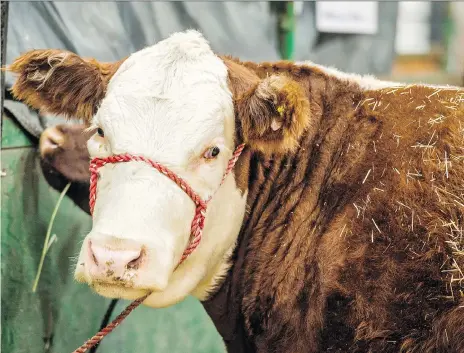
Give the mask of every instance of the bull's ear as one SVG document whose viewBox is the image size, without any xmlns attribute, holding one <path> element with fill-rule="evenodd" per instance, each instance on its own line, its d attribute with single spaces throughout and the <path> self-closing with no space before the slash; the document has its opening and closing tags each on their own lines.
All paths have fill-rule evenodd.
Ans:
<svg viewBox="0 0 464 353">
<path fill-rule="evenodd" d="M 98 107 L 106 92 L 107 83 L 120 66 L 123 60 L 113 63 L 100 63 L 93 59 L 86 60 L 71 52 L 60 50 L 32 50 L 18 57 L 6 70 L 16 73 L 18 77 L 12 88 L 12 93 L 15 98 L 24 102 L 33 108 L 41 111 L 89 121 L 97 111 Z"/>
<path fill-rule="evenodd" d="M 283 153 L 294 150 L 298 147 L 298 141 L 310 122 L 310 107 L 308 94 L 302 86 L 294 80 L 284 75 L 272 75 L 257 82 L 242 95 L 236 98 L 235 107 L 238 120 L 240 133 L 245 143 L 252 148 L 260 150 L 265 153 Z"/>
</svg>

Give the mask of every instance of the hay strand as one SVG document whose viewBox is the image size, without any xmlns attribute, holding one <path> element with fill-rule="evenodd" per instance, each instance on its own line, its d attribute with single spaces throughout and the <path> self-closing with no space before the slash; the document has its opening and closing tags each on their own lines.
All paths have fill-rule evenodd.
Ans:
<svg viewBox="0 0 464 353">
<path fill-rule="evenodd" d="M 50 236 L 53 224 L 58 210 L 61 203 L 71 184 L 70 181 L 65 187 L 61 193 L 59 198 L 56 204 L 51 217 L 49 223 L 45 238 L 44 244 L 41 257 L 39 264 L 38 270 L 36 275 L 32 289 L 32 292 L 35 293 L 37 288 L 43 265 L 46 254 L 48 251 L 52 242 L 56 239 L 56 235 L 52 236 L 52 241 L 50 241 Z"/>
</svg>

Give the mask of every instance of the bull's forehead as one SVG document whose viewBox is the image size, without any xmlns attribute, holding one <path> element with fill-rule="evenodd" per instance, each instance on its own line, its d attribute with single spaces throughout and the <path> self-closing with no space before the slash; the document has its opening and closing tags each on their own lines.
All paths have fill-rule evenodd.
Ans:
<svg viewBox="0 0 464 353">
<path fill-rule="evenodd" d="M 177 158 L 177 163 L 184 163 L 190 154 L 197 152 L 205 143 L 219 135 L 232 136 L 227 131 L 233 116 L 232 99 L 227 82 L 227 69 L 222 60 L 213 53 L 206 40 L 198 32 L 191 31 L 175 34 L 167 39 L 134 54 L 127 59 L 110 81 L 106 95 L 95 118 L 95 123 L 103 127 L 111 145 L 113 153 L 127 152 L 148 154 L 155 158 L 162 157 L 165 152 L 178 151 L 176 156 L 169 154 L 169 158 Z"/>
<path fill-rule="evenodd" d="M 193 31 L 176 33 L 166 39 L 133 54 L 121 65 L 109 84 L 108 91 L 116 93 L 130 93 L 135 92 L 149 94 L 162 95 L 173 90 L 186 89 L 185 85 L 208 84 L 223 85 L 227 78 L 227 68 L 221 59 L 214 54 L 205 38 L 199 32 Z"/>
</svg>

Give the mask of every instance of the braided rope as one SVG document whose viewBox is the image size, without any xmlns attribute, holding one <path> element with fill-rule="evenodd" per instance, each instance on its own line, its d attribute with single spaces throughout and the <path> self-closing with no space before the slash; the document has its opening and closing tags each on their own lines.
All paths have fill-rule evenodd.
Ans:
<svg viewBox="0 0 464 353">
<path fill-rule="evenodd" d="M 76 349 L 73 353 L 84 353 L 91 348 L 100 342 L 104 337 L 110 333 L 136 308 L 150 295 L 148 294 L 143 297 L 133 301 L 131 304 L 126 307 L 124 311 L 120 314 L 109 324 L 105 328 L 101 330 L 91 338 L 84 343 L 83 345 Z"/>
<path fill-rule="evenodd" d="M 245 146 L 245 144 L 241 144 L 237 146 L 232 156 L 229 160 L 228 165 L 225 172 L 221 182 L 221 186 L 225 180 L 228 174 L 232 171 Z"/>
<path fill-rule="evenodd" d="M 189 184 L 166 167 L 143 156 L 135 156 L 128 154 L 122 154 L 103 158 L 94 158 L 91 162 L 89 170 L 91 174 L 90 181 L 90 197 L 89 201 L 91 214 L 93 214 L 96 198 L 98 174 L 98 169 L 103 166 L 110 163 L 137 161 L 142 161 L 147 163 L 172 180 L 189 196 L 196 205 L 195 215 L 192 221 L 191 230 L 191 240 L 188 246 L 184 251 L 180 260 L 179 265 L 194 251 L 201 241 L 208 201 L 209 202 L 212 197 L 205 201 L 188 185 Z M 72 353 L 84 353 L 97 344 L 107 335 L 113 331 L 127 316 L 145 300 L 150 295 L 148 294 L 134 301 L 107 326 L 87 341 L 80 347 Z M 236 163 L 245 146 L 244 144 L 239 144 L 235 150 L 229 162 L 221 182 L 221 186 L 228 175 L 232 170 Z"/>
</svg>

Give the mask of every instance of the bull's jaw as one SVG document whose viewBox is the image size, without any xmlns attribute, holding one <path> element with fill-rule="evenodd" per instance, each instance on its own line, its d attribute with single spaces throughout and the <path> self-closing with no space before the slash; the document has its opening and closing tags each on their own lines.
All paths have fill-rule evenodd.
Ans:
<svg viewBox="0 0 464 353">
<path fill-rule="evenodd" d="M 133 300 L 151 293 L 143 304 L 150 307 L 159 308 L 170 306 L 180 302 L 190 294 L 202 301 L 206 299 L 219 288 L 230 266 L 230 256 L 234 250 L 245 212 L 247 192 L 243 192 L 237 188 L 233 173 L 226 180 L 209 204 L 205 224 L 202 241 L 196 250 L 179 266 L 171 273 L 166 287 L 161 290 L 155 290 L 150 283 L 138 283 L 136 287 L 127 282 L 123 284 L 96 282 L 92 281 L 86 274 L 79 260 L 76 267 L 75 278 L 78 282 L 86 283 L 102 296 L 110 298 L 119 298 Z M 79 259 L 85 256 L 86 247 L 83 245 Z M 157 271 L 156 268 L 150 270 Z"/>
<path fill-rule="evenodd" d="M 177 303 L 183 300 L 187 295 L 191 295 L 201 301 L 208 300 L 206 299 L 219 289 L 231 265 L 230 258 L 236 245 L 235 241 L 226 252 L 223 257 L 215 267 L 207 267 L 199 265 L 192 267 L 192 265 L 182 265 L 173 273 L 173 285 L 168 286 L 167 290 L 160 292 L 153 292 L 144 302 L 145 305 L 157 308 L 169 306 Z"/>
<path fill-rule="evenodd" d="M 108 284 L 102 283 L 93 283 L 90 285 L 96 293 L 100 295 L 111 299 L 116 298 L 130 300 L 134 300 L 144 296 L 150 292 L 144 289 L 127 288 L 127 287 L 119 285 Z"/>
</svg>

